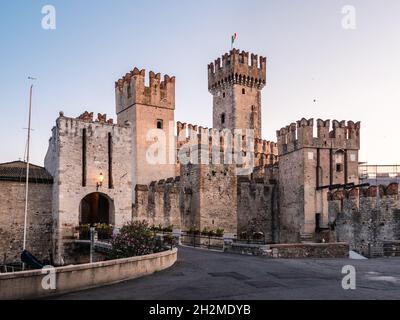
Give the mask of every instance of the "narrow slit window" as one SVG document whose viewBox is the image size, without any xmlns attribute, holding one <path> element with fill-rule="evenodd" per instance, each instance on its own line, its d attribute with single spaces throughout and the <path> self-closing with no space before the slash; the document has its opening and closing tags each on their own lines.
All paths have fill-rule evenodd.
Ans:
<svg viewBox="0 0 400 320">
<path fill-rule="evenodd" d="M 225 118 L 225 114 L 222 114 L 221 117 L 221 123 L 222 125 L 225 124 L 226 119 Z"/>
<path fill-rule="evenodd" d="M 86 169 L 87 163 L 86 158 L 87 140 L 86 129 L 83 129 L 82 134 L 82 187 L 86 187 Z"/>
<path fill-rule="evenodd" d="M 163 120 L 159 119 L 158 121 L 157 119 L 157 129 L 163 129 Z"/>
<path fill-rule="evenodd" d="M 113 164 L 112 166 L 113 160 L 113 142 L 111 133 L 108 133 L 108 172 L 109 176 L 108 179 L 109 185 L 109 189 L 113 189 L 114 188 L 113 181 Z"/>
</svg>

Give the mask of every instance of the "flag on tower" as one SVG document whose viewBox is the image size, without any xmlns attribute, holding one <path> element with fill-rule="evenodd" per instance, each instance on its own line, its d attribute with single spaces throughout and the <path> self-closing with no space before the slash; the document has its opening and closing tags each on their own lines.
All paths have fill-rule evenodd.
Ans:
<svg viewBox="0 0 400 320">
<path fill-rule="evenodd" d="M 233 46 L 237 38 L 237 33 L 234 33 L 232 36 L 231 41 L 231 45 L 233 49 Z"/>
</svg>

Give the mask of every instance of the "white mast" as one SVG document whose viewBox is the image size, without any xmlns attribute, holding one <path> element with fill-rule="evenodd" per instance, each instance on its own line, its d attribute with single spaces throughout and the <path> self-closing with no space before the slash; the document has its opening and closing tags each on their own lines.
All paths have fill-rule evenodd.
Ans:
<svg viewBox="0 0 400 320">
<path fill-rule="evenodd" d="M 31 128 L 31 119 L 32 107 L 32 103 L 33 83 L 30 88 L 29 110 L 28 130 L 27 149 L 27 156 L 26 160 L 27 164 L 26 169 L 26 182 L 25 203 L 24 224 L 23 246 L 23 250 L 26 250 L 26 246 L 27 226 L 27 222 L 28 204 L 29 182 L 29 173 L 30 165 L 29 167 L 30 155 L 30 150 Z M 31 80 L 35 80 L 37 79 L 33 78 L 30 77 L 27 79 Z"/>
</svg>

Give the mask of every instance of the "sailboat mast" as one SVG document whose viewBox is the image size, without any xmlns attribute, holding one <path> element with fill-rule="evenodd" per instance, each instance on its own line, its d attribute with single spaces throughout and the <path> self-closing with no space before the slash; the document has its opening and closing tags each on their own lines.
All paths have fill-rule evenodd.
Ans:
<svg viewBox="0 0 400 320">
<path fill-rule="evenodd" d="M 29 173 L 30 167 L 29 163 L 30 159 L 30 149 L 31 127 L 31 121 L 32 105 L 32 101 L 33 83 L 30 88 L 29 110 L 28 131 L 27 147 L 26 170 L 26 182 L 25 203 L 24 224 L 23 246 L 23 250 L 26 251 L 27 222 L 28 204 L 29 182 Z"/>
</svg>

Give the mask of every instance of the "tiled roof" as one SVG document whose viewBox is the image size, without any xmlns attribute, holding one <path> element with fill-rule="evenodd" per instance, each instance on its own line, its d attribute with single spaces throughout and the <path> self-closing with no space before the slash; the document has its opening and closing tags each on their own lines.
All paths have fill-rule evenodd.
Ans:
<svg viewBox="0 0 400 320">
<path fill-rule="evenodd" d="M 0 164 L 0 181 L 5 181 L 26 182 L 26 162 L 20 161 L 11 162 Z M 29 182 L 32 183 L 49 184 L 53 184 L 53 179 L 49 172 L 45 168 L 38 166 L 30 164 Z"/>
</svg>

